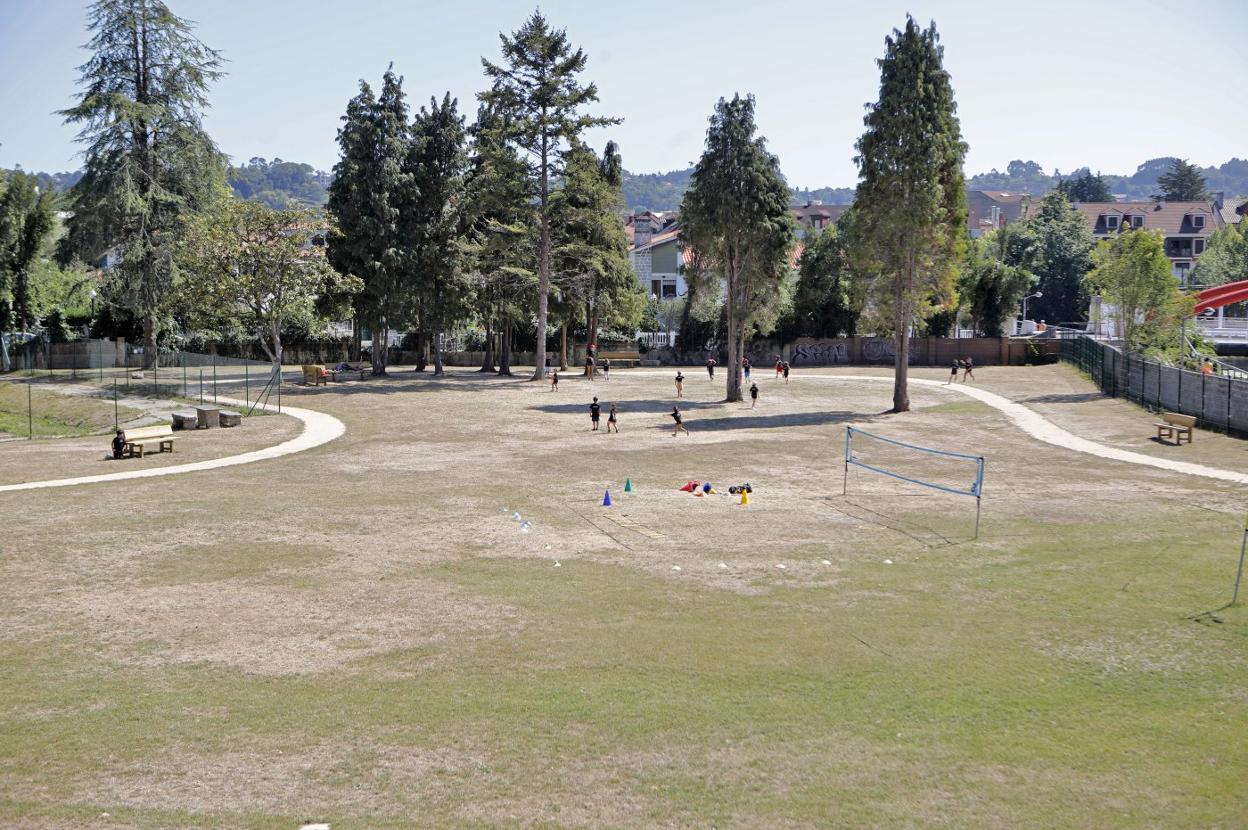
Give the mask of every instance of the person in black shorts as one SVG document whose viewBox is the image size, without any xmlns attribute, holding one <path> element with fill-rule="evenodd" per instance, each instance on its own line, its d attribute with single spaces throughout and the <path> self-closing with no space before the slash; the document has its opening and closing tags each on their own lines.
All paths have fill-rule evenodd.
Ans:
<svg viewBox="0 0 1248 830">
<path fill-rule="evenodd" d="M 592 382 L 594 371 L 594 366 L 595 362 L 594 357 L 591 355 L 586 357 L 585 370 L 586 375 Z"/>
<path fill-rule="evenodd" d="M 558 369 L 553 369 L 551 375 L 551 392 L 557 392 L 559 379 L 558 374 Z"/>
<path fill-rule="evenodd" d="M 710 379 L 714 381 L 714 372 L 716 361 L 714 357 L 709 357 L 706 363 L 706 368 Z"/>
<path fill-rule="evenodd" d="M 609 381 L 610 359 L 604 357 L 601 366 L 602 373 L 605 380 Z"/>
<path fill-rule="evenodd" d="M 752 383 L 750 390 L 750 395 L 752 400 L 751 409 L 755 408 L 757 402 L 759 390 L 756 383 Z"/>
<path fill-rule="evenodd" d="M 789 362 L 785 361 L 782 365 L 782 370 L 784 379 L 787 385 L 789 378 L 790 370 L 790 366 Z"/>
<path fill-rule="evenodd" d="M 117 430 L 115 435 L 111 442 L 112 454 L 113 459 L 119 460 L 123 458 L 125 446 L 124 432 L 121 430 Z"/>
<path fill-rule="evenodd" d="M 688 430 L 683 424 L 682 416 L 678 408 L 674 406 L 671 415 L 675 423 L 673 434 L 672 434 L 674 438 L 682 430 L 687 436 L 689 434 Z"/>
<path fill-rule="evenodd" d="M 615 403 L 612 403 L 609 408 L 607 423 L 607 432 L 610 433 L 613 429 L 618 434 L 619 430 L 617 420 L 617 407 Z"/>
<path fill-rule="evenodd" d="M 954 382 L 957 382 L 957 377 L 959 370 L 961 367 L 961 360 L 955 359 L 952 363 L 950 376 L 945 385 L 948 385 Z"/>
<path fill-rule="evenodd" d="M 962 379 L 964 383 L 974 379 L 973 370 L 973 359 L 969 356 L 964 359 L 963 364 L 964 368 L 963 379 Z"/>
<path fill-rule="evenodd" d="M 683 387 L 684 377 L 682 373 L 678 370 L 675 380 L 675 386 L 678 397 L 683 397 Z"/>
<path fill-rule="evenodd" d="M 599 430 L 600 415 L 600 406 L 598 402 L 598 398 L 595 396 L 590 406 L 590 413 L 592 425 L 592 431 L 596 431 Z"/>
<path fill-rule="evenodd" d="M 747 357 L 742 357 L 742 366 L 744 377 L 747 382 L 750 381 L 752 365 Z"/>
</svg>

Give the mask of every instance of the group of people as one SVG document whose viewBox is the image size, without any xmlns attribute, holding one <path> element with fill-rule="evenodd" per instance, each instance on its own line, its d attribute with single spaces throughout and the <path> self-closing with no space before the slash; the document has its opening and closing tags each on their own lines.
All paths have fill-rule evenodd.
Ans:
<svg viewBox="0 0 1248 830">
<path fill-rule="evenodd" d="M 969 356 L 962 359 L 955 359 L 952 364 L 950 377 L 945 386 L 958 381 L 958 373 L 960 369 L 963 373 L 962 382 L 974 379 L 973 370 L 973 359 Z"/>
</svg>

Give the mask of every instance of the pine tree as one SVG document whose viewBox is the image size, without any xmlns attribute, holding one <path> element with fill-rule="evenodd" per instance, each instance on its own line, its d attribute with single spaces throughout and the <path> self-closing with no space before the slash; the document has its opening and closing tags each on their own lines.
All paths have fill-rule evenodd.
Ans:
<svg viewBox="0 0 1248 830">
<path fill-rule="evenodd" d="M 627 236 L 618 211 L 623 206 L 620 190 L 622 165 L 616 145 L 609 141 L 600 160 L 589 146 L 574 139 L 566 156 L 563 187 L 552 196 L 552 227 L 554 280 L 564 297 L 574 300 L 575 311 L 583 311 L 586 324 L 586 347 L 596 343 L 600 322 L 632 330 L 639 321 L 645 298 L 629 260 Z"/>
<path fill-rule="evenodd" d="M 586 67 L 587 57 L 581 49 L 572 50 L 564 30 L 552 29 L 540 12 L 536 12 L 511 36 L 500 34 L 505 67 L 482 59 L 486 76 L 493 82 L 490 89 L 479 94 L 479 99 L 502 115 L 500 126 L 506 139 L 529 155 L 529 171 L 538 203 L 537 279 L 538 285 L 537 330 L 534 379 L 542 378 L 544 370 L 552 264 L 550 199 L 552 180 L 561 174 L 564 153 L 570 141 L 591 127 L 620 123 L 618 119 L 584 115 L 583 107 L 598 100 L 596 84 L 581 85 L 577 77 Z"/>
<path fill-rule="evenodd" d="M 80 68 L 83 91 L 78 104 L 61 112 L 67 123 L 83 124 L 77 140 L 86 145 L 83 176 L 70 192 L 71 217 L 61 257 L 94 260 L 110 249 L 120 249 L 121 263 L 110 275 L 112 293 L 144 323 L 145 366 L 154 359 L 162 309 L 176 277 L 173 249 L 182 218 L 206 207 L 223 191 L 226 162 L 202 127 L 201 118 L 209 84 L 220 76 L 220 56 L 193 36 L 191 24 L 158 0 L 97 0 L 89 8 L 89 27 L 94 34 L 86 47 L 93 55 Z"/>
<path fill-rule="evenodd" d="M 1158 177 L 1158 185 L 1162 191 L 1159 197 L 1169 201 L 1203 201 L 1209 198 L 1206 188 L 1206 180 L 1199 168 L 1183 159 L 1174 159 L 1170 169 Z"/>
<path fill-rule="evenodd" d="M 1025 226 L 1036 242 L 1036 261 L 1032 270 L 1039 280 L 1035 287 L 1043 296 L 1030 301 L 1029 314 L 1032 318 L 1058 324 L 1086 320 L 1088 304 L 1083 279 L 1092 266 L 1091 256 L 1095 243 L 1084 217 L 1062 194 L 1055 191 L 1045 196 L 1035 215 L 1026 221 Z"/>
<path fill-rule="evenodd" d="M 877 61 L 882 73 L 878 102 L 869 106 L 864 122 L 867 129 L 857 143 L 860 181 L 855 202 L 855 238 L 859 256 L 876 264 L 880 273 L 875 292 L 880 307 L 888 310 L 886 317 L 896 339 L 894 412 L 908 411 L 908 339 L 912 328 L 917 326 L 923 305 L 930 297 L 953 297 L 952 277 L 965 233 L 966 200 L 962 167 L 966 146 L 961 137 L 950 77 L 943 67 L 943 52 L 934 22 L 924 31 L 908 16 L 904 29 L 887 38 L 885 56 Z"/>
<path fill-rule="evenodd" d="M 11 308 L 16 326 L 24 332 L 36 323 L 32 295 L 32 272 L 54 228 L 54 197 L 51 187 L 39 188 L 34 177 L 17 170 L 11 178 L 7 188 L 0 197 L 0 296 L 11 295 Z M 8 326 L 1 326 L 0 331 L 6 330 Z"/>
<path fill-rule="evenodd" d="M 731 101 L 720 99 L 710 120 L 705 149 L 695 168 L 682 204 L 681 219 L 686 247 L 691 250 L 693 279 L 713 273 L 724 282 L 727 344 L 726 401 L 741 401 L 741 361 L 749 333 L 757 326 L 768 331 L 776 321 L 777 300 L 785 289 L 795 237 L 794 223 L 789 208 L 789 190 L 779 170 L 779 160 L 766 149 L 765 139 L 756 136 L 754 97 L 734 95 Z"/>
<path fill-rule="evenodd" d="M 411 178 L 410 198 L 401 207 L 403 235 L 411 252 L 416 292 L 422 320 L 433 339 L 435 377 L 443 375 L 444 340 L 446 331 L 463 320 L 472 308 L 471 286 L 463 269 L 459 240 L 464 228 L 466 155 L 464 122 L 457 110 L 457 103 L 448 93 L 441 103 L 432 98 L 428 109 L 422 108 L 413 121 L 411 148 L 406 160 Z"/>
<path fill-rule="evenodd" d="M 328 239 L 328 257 L 331 265 L 343 275 L 352 274 L 363 282 L 363 291 L 355 297 L 356 316 L 370 325 L 373 344 L 371 359 L 374 375 L 385 375 L 390 331 L 410 314 L 411 260 L 402 230 L 400 209 L 404 200 L 412 198 L 412 175 L 405 167 L 410 147 L 410 131 L 401 80 L 390 68 L 384 73 L 381 94 L 375 97 L 370 86 L 361 80 L 359 93 L 348 104 L 338 136 L 341 158 L 335 166 L 327 207 L 336 224 Z"/>
<path fill-rule="evenodd" d="M 499 114 L 487 106 L 481 106 L 471 131 L 473 138 L 472 159 L 467 180 L 466 249 L 477 314 L 486 327 L 486 353 L 483 357 L 482 371 L 493 371 L 493 344 L 497 338 L 498 375 L 510 376 L 513 330 L 527 319 L 536 282 L 532 269 L 537 233 L 528 165 L 520 157 L 516 148 L 505 140 Z"/>
</svg>

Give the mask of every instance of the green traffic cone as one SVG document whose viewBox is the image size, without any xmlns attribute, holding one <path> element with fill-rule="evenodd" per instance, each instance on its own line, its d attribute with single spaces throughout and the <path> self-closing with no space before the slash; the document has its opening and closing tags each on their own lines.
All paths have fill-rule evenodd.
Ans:
<svg viewBox="0 0 1248 830">
<path fill-rule="evenodd" d="M 633 492 L 633 488 L 631 482 L 631 478 L 627 479 L 624 490 L 625 493 L 629 493 Z"/>
</svg>

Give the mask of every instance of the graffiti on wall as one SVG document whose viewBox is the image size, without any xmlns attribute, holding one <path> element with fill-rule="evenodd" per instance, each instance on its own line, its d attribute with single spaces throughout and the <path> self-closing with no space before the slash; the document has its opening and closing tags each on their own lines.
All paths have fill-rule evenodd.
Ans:
<svg viewBox="0 0 1248 830">
<path fill-rule="evenodd" d="M 796 365 L 825 365 L 848 364 L 850 360 L 849 342 L 842 340 L 822 340 L 811 343 L 799 343 L 794 345 L 791 350 L 791 364 Z"/>
</svg>

